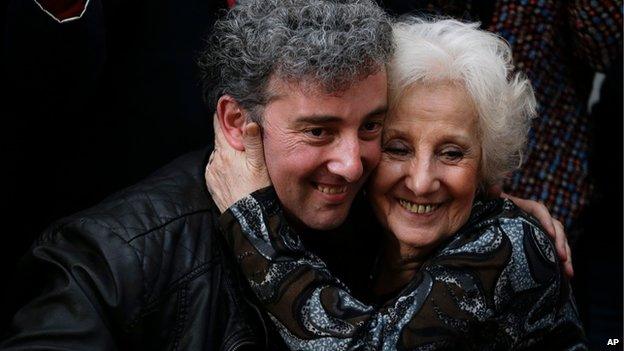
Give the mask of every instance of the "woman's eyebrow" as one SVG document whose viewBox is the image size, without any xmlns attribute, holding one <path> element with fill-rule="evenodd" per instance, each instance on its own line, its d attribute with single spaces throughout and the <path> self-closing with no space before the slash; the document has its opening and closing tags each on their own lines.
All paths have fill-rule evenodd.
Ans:
<svg viewBox="0 0 624 351">
<path fill-rule="evenodd" d="M 404 130 L 395 128 L 391 126 L 390 127 L 386 126 L 384 126 L 384 138 L 396 138 L 407 139 L 409 138 L 409 134 Z"/>
</svg>

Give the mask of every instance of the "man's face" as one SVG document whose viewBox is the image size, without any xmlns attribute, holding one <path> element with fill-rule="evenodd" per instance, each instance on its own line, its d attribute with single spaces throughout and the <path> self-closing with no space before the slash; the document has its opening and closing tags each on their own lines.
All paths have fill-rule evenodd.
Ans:
<svg viewBox="0 0 624 351">
<path fill-rule="evenodd" d="M 379 161 L 381 130 L 387 107 L 386 74 L 384 70 L 354 84 L 344 92 L 328 94 L 317 88 L 304 87 L 278 79 L 271 81 L 271 91 L 275 96 L 265 107 L 263 117 L 263 133 L 266 162 L 270 176 L 278 196 L 288 214 L 309 228 L 323 230 L 335 228 L 345 220 L 355 196 L 370 173 Z"/>
</svg>

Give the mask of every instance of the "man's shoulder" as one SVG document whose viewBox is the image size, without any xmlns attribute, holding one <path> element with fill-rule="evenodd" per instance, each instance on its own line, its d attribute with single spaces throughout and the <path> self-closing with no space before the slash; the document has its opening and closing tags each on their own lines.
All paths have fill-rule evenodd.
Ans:
<svg viewBox="0 0 624 351">
<path fill-rule="evenodd" d="M 35 256 L 54 251 L 60 260 L 69 261 L 63 257 L 74 255 L 87 266 L 107 266 L 117 277 L 141 277 L 144 286 L 156 296 L 168 289 L 172 289 L 175 282 L 191 279 L 211 269 L 214 264 L 215 235 L 217 220 L 212 202 L 205 189 L 202 173 L 206 152 L 196 152 L 180 157 L 137 184 L 113 194 L 96 206 L 59 220 L 50 226 L 37 240 L 30 253 Z"/>
<path fill-rule="evenodd" d="M 203 150 L 194 152 L 181 156 L 136 184 L 112 194 L 97 205 L 64 218 L 53 224 L 52 228 L 79 227 L 92 232 L 105 231 L 115 233 L 122 241 L 131 241 L 141 236 L 175 224 L 176 221 L 183 221 L 191 216 L 199 216 L 209 214 L 214 206 L 207 191 L 203 176 L 203 169 L 207 152 Z"/>
</svg>

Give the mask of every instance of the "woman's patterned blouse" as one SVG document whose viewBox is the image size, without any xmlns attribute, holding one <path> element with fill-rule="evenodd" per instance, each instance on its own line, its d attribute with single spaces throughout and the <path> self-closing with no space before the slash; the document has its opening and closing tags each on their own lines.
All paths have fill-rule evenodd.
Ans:
<svg viewBox="0 0 624 351">
<path fill-rule="evenodd" d="M 498 199 L 474 204 L 470 218 L 454 237 L 444 244 L 424 263 L 411 282 L 393 299 L 380 306 L 367 305 L 353 297 L 348 287 L 335 278 L 322 260 L 306 250 L 299 237 L 287 223 L 273 188 L 269 187 L 258 191 L 234 204 L 220 219 L 224 233 L 250 286 L 289 348 L 296 350 L 513 350 L 519 349 L 584 350 L 584 335 L 567 281 L 562 275 L 553 245 L 537 223 L 508 201 Z"/>
</svg>

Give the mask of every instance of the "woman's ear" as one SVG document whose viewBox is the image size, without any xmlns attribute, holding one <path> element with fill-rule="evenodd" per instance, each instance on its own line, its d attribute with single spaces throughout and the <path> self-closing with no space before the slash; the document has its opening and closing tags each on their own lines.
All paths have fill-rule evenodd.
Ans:
<svg viewBox="0 0 624 351">
<path fill-rule="evenodd" d="M 243 136 L 243 128 L 246 122 L 246 117 L 245 112 L 234 98 L 228 95 L 222 95 L 218 101 L 216 111 L 219 125 L 228 144 L 233 148 L 239 151 L 244 151 Z"/>
</svg>

